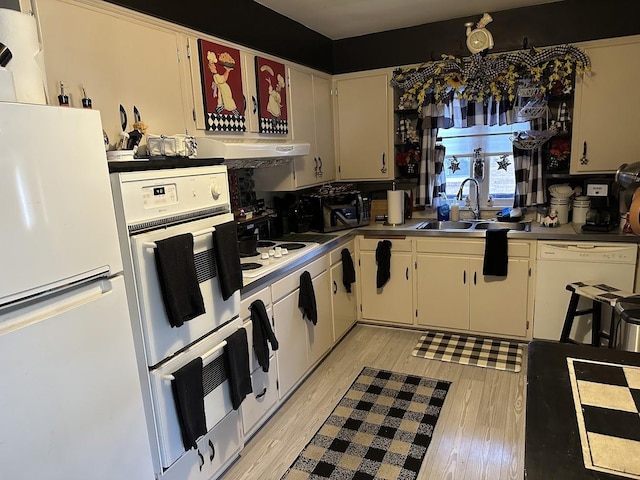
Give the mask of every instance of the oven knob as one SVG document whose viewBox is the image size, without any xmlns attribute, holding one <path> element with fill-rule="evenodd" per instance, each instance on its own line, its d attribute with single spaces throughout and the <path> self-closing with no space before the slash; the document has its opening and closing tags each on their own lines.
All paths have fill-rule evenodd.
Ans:
<svg viewBox="0 0 640 480">
<path fill-rule="evenodd" d="M 217 182 L 213 182 L 210 188 L 211 194 L 214 200 L 218 199 L 222 193 L 221 189 Z"/>
</svg>

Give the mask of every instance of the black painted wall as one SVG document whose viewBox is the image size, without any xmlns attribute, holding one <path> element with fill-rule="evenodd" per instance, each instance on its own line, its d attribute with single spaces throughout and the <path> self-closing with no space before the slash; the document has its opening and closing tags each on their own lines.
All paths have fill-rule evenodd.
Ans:
<svg viewBox="0 0 640 480">
<path fill-rule="evenodd" d="M 113 3 L 195 29 L 211 35 L 329 73 L 343 73 L 417 63 L 439 58 L 444 53 L 460 56 L 468 55 L 464 23 L 468 21 L 477 22 L 483 12 L 479 10 L 475 16 L 333 41 L 251 0 L 106 0 Z M 630 35 L 640 33 L 640 0 L 565 0 L 555 3 L 490 13 L 494 20 L 488 27 L 495 40 L 494 52 L 522 49 L 524 39 L 528 39 L 528 46 L 543 46 Z"/>
</svg>

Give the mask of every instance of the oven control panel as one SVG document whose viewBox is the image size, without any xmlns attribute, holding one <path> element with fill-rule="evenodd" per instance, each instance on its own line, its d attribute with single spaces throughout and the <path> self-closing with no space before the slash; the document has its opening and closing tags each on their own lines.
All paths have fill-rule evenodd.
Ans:
<svg viewBox="0 0 640 480">
<path fill-rule="evenodd" d="M 123 215 L 128 226 L 171 218 L 179 218 L 202 211 L 230 212 L 230 199 L 226 166 L 204 166 L 200 167 L 115 173 L 111 175 L 111 180 L 115 206 L 118 213 Z"/>
</svg>

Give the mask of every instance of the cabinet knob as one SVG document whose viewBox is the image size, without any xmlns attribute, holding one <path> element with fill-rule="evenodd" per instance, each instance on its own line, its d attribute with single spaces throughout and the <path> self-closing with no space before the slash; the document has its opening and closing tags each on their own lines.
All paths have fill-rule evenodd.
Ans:
<svg viewBox="0 0 640 480">
<path fill-rule="evenodd" d="M 337 284 L 334 280 L 333 282 L 333 290 L 334 296 L 337 292 Z"/>
<path fill-rule="evenodd" d="M 204 458 L 200 451 L 198 449 L 197 454 L 200 460 L 199 470 L 202 471 L 202 469 L 204 465 Z"/>
<path fill-rule="evenodd" d="M 587 143 L 588 142 L 584 141 L 583 146 L 583 153 L 581 158 L 580 159 L 580 164 L 582 165 L 586 165 L 590 162 L 589 161 L 587 157 Z"/>
<path fill-rule="evenodd" d="M 409 280 L 409 269 L 407 266 L 406 271 L 406 279 Z"/>
<path fill-rule="evenodd" d="M 319 167 L 318 172 L 318 176 L 321 178 L 323 175 L 323 170 L 322 172 L 323 165 L 321 157 L 318 157 Z"/>
<path fill-rule="evenodd" d="M 253 106 L 253 111 L 252 109 L 253 114 L 256 114 L 257 112 L 257 101 L 255 96 L 253 96 L 251 97 Z"/>
<path fill-rule="evenodd" d="M 386 158 L 385 153 L 382 153 L 382 164 L 381 173 L 386 174 L 387 172 L 386 162 Z"/>
<path fill-rule="evenodd" d="M 466 271 L 467 270 L 463 271 L 463 284 L 467 285 L 466 284 Z"/>
</svg>

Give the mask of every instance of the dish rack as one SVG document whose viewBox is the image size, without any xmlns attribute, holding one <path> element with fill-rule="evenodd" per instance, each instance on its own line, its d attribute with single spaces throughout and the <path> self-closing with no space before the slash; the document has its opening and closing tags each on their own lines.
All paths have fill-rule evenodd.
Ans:
<svg viewBox="0 0 640 480">
<path fill-rule="evenodd" d="M 541 131 L 529 130 L 518 132 L 514 132 L 514 135 L 510 139 L 514 146 L 523 150 L 533 150 L 539 148 L 555 134 L 555 130 L 551 129 Z"/>
</svg>

